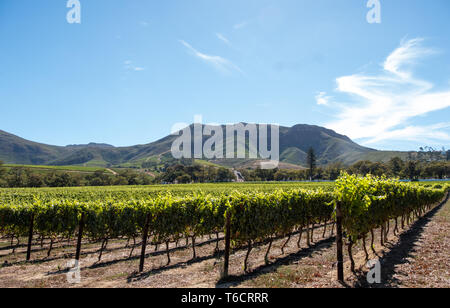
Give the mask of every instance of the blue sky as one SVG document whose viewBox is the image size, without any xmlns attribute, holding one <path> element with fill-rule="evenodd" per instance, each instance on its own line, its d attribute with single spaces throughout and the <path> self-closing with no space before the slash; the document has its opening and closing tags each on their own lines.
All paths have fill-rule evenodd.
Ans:
<svg viewBox="0 0 450 308">
<path fill-rule="evenodd" d="M 426 145 L 450 148 L 450 4 L 447 0 L 381 0 L 382 24 L 369 24 L 366 20 L 367 9 L 365 0 L 225 0 L 160 1 L 152 0 L 81 0 L 81 24 L 67 24 L 66 0 L 1 0 L 0 5 L 0 85 L 1 129 L 35 141 L 59 145 L 94 142 L 104 142 L 119 146 L 148 143 L 169 134 L 173 125 L 180 122 L 192 123 L 195 115 L 202 115 L 204 123 L 226 123 L 243 122 L 276 123 L 287 126 L 302 123 L 325 126 L 347 135 L 362 144 L 378 149 L 411 150 Z"/>
</svg>

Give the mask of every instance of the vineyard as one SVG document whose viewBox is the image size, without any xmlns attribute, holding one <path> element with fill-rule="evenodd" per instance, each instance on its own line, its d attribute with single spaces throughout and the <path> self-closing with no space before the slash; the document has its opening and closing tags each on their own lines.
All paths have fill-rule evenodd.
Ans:
<svg viewBox="0 0 450 308">
<path fill-rule="evenodd" d="M 244 249 L 243 273 L 248 272 L 248 261 L 255 246 L 267 245 L 264 262 L 268 264 L 273 241 L 283 239 L 281 250 L 291 241 L 296 241 L 299 248 L 302 237 L 311 245 L 313 234 L 318 227 L 323 227 L 324 237 L 328 228 L 330 236 L 336 234 L 337 245 L 342 247 L 342 242 L 345 238 L 353 272 L 356 266 L 351 253 L 354 245 L 361 242 L 368 259 L 368 248 L 374 248 L 374 230 L 380 230 L 380 241 L 384 240 L 390 229 L 397 233 L 430 210 L 447 196 L 450 186 L 446 184 L 430 184 L 424 185 L 403 183 L 393 180 L 368 176 L 364 178 L 344 174 L 334 183 L 312 184 L 285 183 L 273 184 L 217 184 L 144 187 L 118 188 L 29 189 L 0 190 L 0 236 L 9 242 L 13 254 L 26 238 L 26 261 L 33 261 L 32 246 L 45 246 L 49 258 L 55 244 L 64 242 L 73 248 L 71 257 L 79 261 L 85 244 L 99 243 L 98 259 L 99 263 L 110 241 L 125 240 L 131 256 L 139 248 L 139 273 L 144 270 L 146 262 L 152 262 L 147 253 L 148 245 L 165 248 L 167 264 L 171 264 L 171 247 L 190 247 L 195 260 L 200 239 L 214 240 L 216 244 L 214 253 L 219 254 L 223 260 L 222 278 L 226 278 L 228 271 L 228 260 L 233 251 Z M 225 245 L 222 252 L 219 246 L 221 241 Z M 342 254 L 337 261 L 342 263 Z"/>
</svg>

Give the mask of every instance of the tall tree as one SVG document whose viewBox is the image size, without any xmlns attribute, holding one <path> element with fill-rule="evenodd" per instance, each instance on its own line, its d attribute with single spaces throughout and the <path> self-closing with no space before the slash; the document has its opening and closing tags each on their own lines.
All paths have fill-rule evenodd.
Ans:
<svg viewBox="0 0 450 308">
<path fill-rule="evenodd" d="M 313 178 L 314 170 L 316 166 L 316 157 L 314 149 L 311 147 L 310 147 L 307 154 L 307 163 L 309 171 L 309 177 L 311 181 Z"/>
<path fill-rule="evenodd" d="M 404 164 L 402 160 L 398 157 L 394 157 L 389 161 L 388 165 L 392 174 L 392 175 L 396 177 L 400 175 L 401 170 L 404 168 Z"/>
<path fill-rule="evenodd" d="M 414 180 L 416 177 L 418 172 L 417 171 L 417 162 L 413 161 L 410 161 L 409 163 L 408 161 L 405 167 L 405 172 L 407 176 L 408 176 L 410 180 Z"/>
</svg>

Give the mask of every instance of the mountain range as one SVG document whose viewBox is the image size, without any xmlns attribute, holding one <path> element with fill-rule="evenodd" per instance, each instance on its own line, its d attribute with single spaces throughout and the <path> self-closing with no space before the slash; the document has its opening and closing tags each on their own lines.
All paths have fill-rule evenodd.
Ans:
<svg viewBox="0 0 450 308">
<path fill-rule="evenodd" d="M 0 130 L 0 158 L 4 163 L 13 164 L 38 165 L 67 166 L 73 165 L 103 167 L 155 167 L 164 163 L 172 163 L 176 161 L 171 154 L 171 147 L 173 142 L 178 136 L 170 135 L 157 141 L 148 144 L 123 147 L 116 147 L 108 144 L 92 143 L 81 145 L 56 146 L 30 141 Z M 311 147 L 315 150 L 318 164 L 325 165 L 330 163 L 341 162 L 348 165 L 361 160 L 380 161 L 386 161 L 395 156 L 403 158 L 407 156 L 407 152 L 380 151 L 359 145 L 346 136 L 339 134 L 332 130 L 312 125 L 299 124 L 292 127 L 280 127 L 280 168 L 300 168 L 306 164 L 307 151 Z M 203 159 L 203 162 L 236 168 L 257 166 L 258 160 L 252 159 L 231 159 L 211 160 Z M 225 126 L 221 126 L 223 131 L 225 136 Z M 204 142 L 210 137 L 203 137 Z"/>
</svg>

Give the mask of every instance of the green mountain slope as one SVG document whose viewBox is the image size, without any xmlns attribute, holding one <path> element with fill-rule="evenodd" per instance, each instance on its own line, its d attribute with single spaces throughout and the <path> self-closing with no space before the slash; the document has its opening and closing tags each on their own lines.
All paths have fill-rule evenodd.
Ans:
<svg viewBox="0 0 450 308">
<path fill-rule="evenodd" d="M 30 141 L 24 139 L 0 130 L 0 159 L 6 163 L 27 164 L 39 165 L 40 164 L 45 164 L 64 155 L 68 152 L 66 148 L 42 144 Z"/>
<path fill-rule="evenodd" d="M 0 130 L 0 160 L 10 164 L 44 165 L 65 166 L 75 165 L 96 167 L 117 166 L 131 167 L 136 166 L 140 167 L 145 163 L 148 167 L 177 162 L 171 155 L 171 146 L 177 136 L 170 135 L 162 139 L 149 144 L 126 147 L 115 147 L 105 144 L 70 145 L 65 147 L 47 145 L 30 141 L 24 139 Z M 406 157 L 406 152 L 383 152 L 361 146 L 345 136 L 323 127 L 307 125 L 296 125 L 292 127 L 280 127 L 280 161 L 290 167 L 306 165 L 306 154 L 309 148 L 313 147 L 316 152 L 319 164 L 326 164 L 339 161 L 346 164 L 350 164 L 360 160 L 385 161 L 395 156 Z M 253 166 L 257 165 L 254 159 L 222 159 L 220 160 L 210 160 L 210 163 L 231 167 Z M 191 148 L 193 152 L 194 139 L 192 135 Z M 209 137 L 204 136 L 202 140 L 203 145 Z M 221 126 L 224 136 L 226 135 L 225 127 Z M 248 152 L 248 143 L 243 145 Z M 203 157 L 204 162 L 209 161 Z"/>
</svg>

